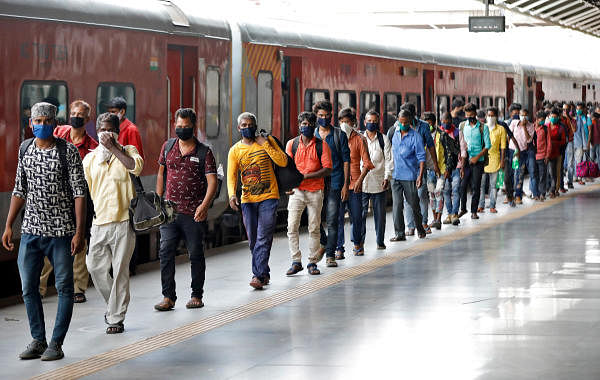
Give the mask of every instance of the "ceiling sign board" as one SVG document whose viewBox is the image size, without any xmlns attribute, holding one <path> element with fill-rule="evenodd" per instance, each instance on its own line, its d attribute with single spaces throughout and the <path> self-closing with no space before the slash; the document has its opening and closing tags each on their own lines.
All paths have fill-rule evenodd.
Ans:
<svg viewBox="0 0 600 380">
<path fill-rule="evenodd" d="M 505 16 L 469 16 L 469 32 L 505 32 Z"/>
</svg>

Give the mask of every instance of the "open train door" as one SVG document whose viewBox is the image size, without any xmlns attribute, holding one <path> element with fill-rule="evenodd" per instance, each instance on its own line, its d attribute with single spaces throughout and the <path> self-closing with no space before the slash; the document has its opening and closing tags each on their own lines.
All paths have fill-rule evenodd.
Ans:
<svg viewBox="0 0 600 380">
<path fill-rule="evenodd" d="M 513 103 L 514 99 L 514 79 L 512 78 L 506 78 L 506 94 L 507 106 L 509 106 Z"/>
<path fill-rule="evenodd" d="M 169 45 L 167 51 L 167 113 L 166 138 L 175 137 L 175 112 L 180 108 L 187 107 L 197 109 L 197 95 L 198 55 L 196 47 Z M 202 113 L 199 112 L 198 126 L 203 126 Z M 197 135 L 202 141 L 204 136 Z"/>
<path fill-rule="evenodd" d="M 434 97 L 434 70 L 423 70 L 423 93 L 424 111 L 429 112 L 433 111 Z"/>
<path fill-rule="evenodd" d="M 543 108 L 542 107 L 543 102 L 545 99 L 545 94 L 543 91 L 542 81 L 537 81 L 536 84 L 536 89 L 535 100 L 536 98 L 535 108 L 534 112 L 536 112 Z"/>
<path fill-rule="evenodd" d="M 582 99 L 581 101 L 585 103 L 586 101 L 586 89 L 587 89 L 585 84 L 582 84 Z"/>
</svg>

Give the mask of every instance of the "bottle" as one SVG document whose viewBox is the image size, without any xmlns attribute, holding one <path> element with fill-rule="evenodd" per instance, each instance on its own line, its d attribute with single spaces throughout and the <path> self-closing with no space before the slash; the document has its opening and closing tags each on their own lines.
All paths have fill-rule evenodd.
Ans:
<svg viewBox="0 0 600 380">
<path fill-rule="evenodd" d="M 512 163 L 512 168 L 516 170 L 517 169 L 519 168 L 519 159 L 517 155 L 514 155 Z"/>
</svg>

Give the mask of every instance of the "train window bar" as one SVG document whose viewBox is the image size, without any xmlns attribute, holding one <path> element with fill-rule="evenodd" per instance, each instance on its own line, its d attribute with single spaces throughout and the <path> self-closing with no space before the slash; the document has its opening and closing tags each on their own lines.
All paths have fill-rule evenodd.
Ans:
<svg viewBox="0 0 600 380">
<path fill-rule="evenodd" d="M 325 100 L 330 100 L 330 94 L 329 90 L 323 89 L 308 89 L 305 91 L 304 102 L 304 107 L 305 111 L 311 112 L 313 107 L 318 101 Z"/>
<path fill-rule="evenodd" d="M 417 116 L 422 114 L 421 113 L 422 108 L 421 101 L 421 95 L 417 93 L 407 93 L 406 96 L 406 102 L 409 102 L 415 105 L 417 112 Z"/>
<path fill-rule="evenodd" d="M 382 118 L 383 122 L 384 131 L 386 131 L 393 126 L 395 122 L 400 111 L 400 108 L 402 104 L 402 97 L 401 93 L 391 92 L 385 92 L 384 95 L 384 113 Z"/>
<path fill-rule="evenodd" d="M 356 109 L 356 101 L 357 99 L 355 91 L 345 90 L 336 90 L 334 93 L 334 105 L 333 109 L 334 125 L 338 125 L 338 115 L 340 111 L 345 108 L 350 107 Z"/>
<path fill-rule="evenodd" d="M 135 124 L 136 106 L 135 97 L 136 95 L 134 83 L 116 82 L 100 82 L 97 87 L 96 100 L 96 114 L 98 115 L 107 111 L 109 102 L 115 97 L 119 96 L 125 99 L 127 106 L 125 117 Z"/>
<path fill-rule="evenodd" d="M 206 70 L 206 85 L 205 108 L 206 121 L 205 130 L 207 138 L 217 138 L 220 132 L 220 72 L 218 68 L 213 66 L 208 66 Z"/>
</svg>

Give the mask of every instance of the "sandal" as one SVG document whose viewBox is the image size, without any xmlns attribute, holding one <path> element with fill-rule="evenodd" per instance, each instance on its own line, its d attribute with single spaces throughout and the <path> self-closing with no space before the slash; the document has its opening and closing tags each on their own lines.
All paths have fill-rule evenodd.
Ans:
<svg viewBox="0 0 600 380">
<path fill-rule="evenodd" d="M 86 297 L 84 293 L 75 293 L 74 296 L 74 303 L 83 303 L 87 301 Z"/>
<path fill-rule="evenodd" d="M 311 275 L 318 275 L 321 273 L 319 269 L 318 269 L 316 264 L 309 264 L 307 267 L 308 273 Z"/>
<path fill-rule="evenodd" d="M 359 249 L 355 248 L 353 249 L 354 255 L 355 256 L 364 256 L 364 247 L 360 247 Z"/>
<path fill-rule="evenodd" d="M 335 255 L 335 259 L 338 260 L 343 260 L 345 259 L 344 252 L 340 251 L 337 251 Z"/>
<path fill-rule="evenodd" d="M 116 324 L 109 324 L 109 325 L 106 330 L 106 334 L 116 334 L 123 333 L 124 331 L 124 326 L 123 322 L 120 322 Z"/>
<path fill-rule="evenodd" d="M 188 302 L 186 305 L 186 308 L 189 309 L 201 308 L 204 306 L 204 302 L 203 304 L 202 299 L 196 297 L 192 297 Z"/>
<path fill-rule="evenodd" d="M 162 299 L 162 301 L 154 306 L 155 310 L 160 311 L 169 311 L 173 309 L 175 304 L 175 302 L 170 299 L 166 297 Z"/>
</svg>

